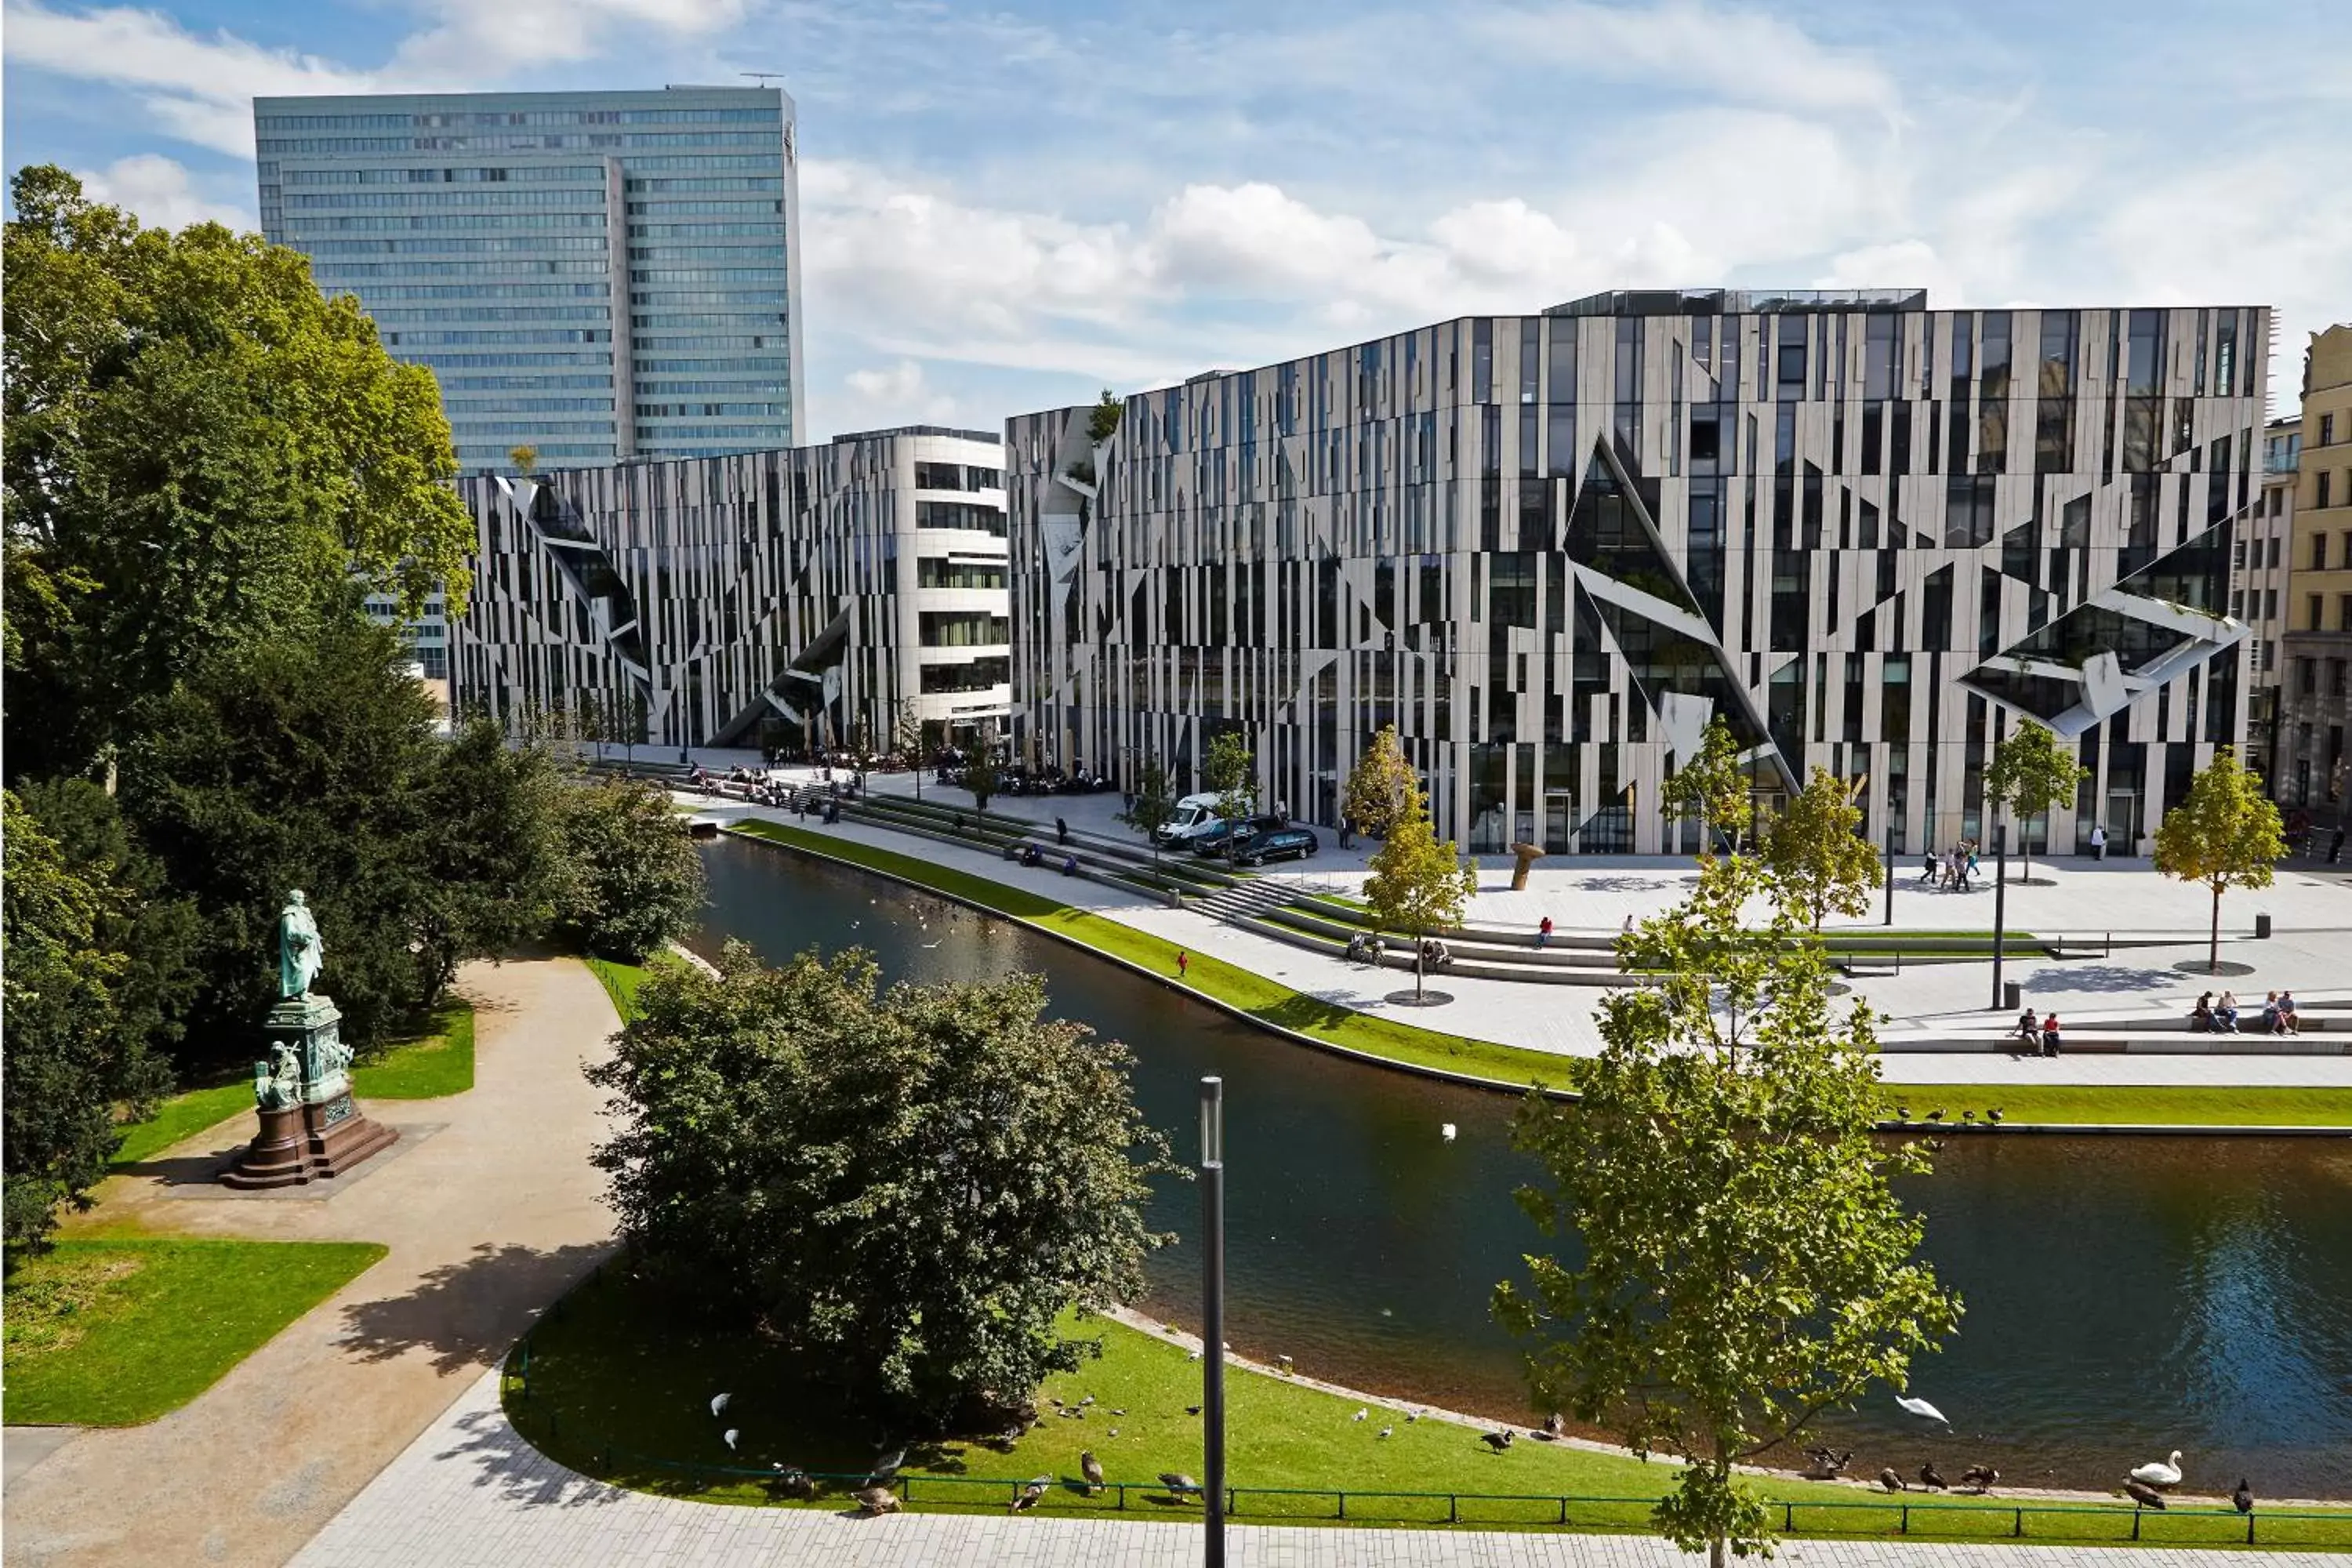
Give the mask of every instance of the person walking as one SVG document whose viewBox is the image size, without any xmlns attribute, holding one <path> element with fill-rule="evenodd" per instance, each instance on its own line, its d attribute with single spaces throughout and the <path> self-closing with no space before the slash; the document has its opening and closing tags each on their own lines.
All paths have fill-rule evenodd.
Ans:
<svg viewBox="0 0 2352 1568">
<path fill-rule="evenodd" d="M 2095 860 L 2103 862 L 2105 857 L 2107 841 L 2103 825 L 2095 824 L 2090 834 L 2090 842 Z"/>
<path fill-rule="evenodd" d="M 1069 830 L 1066 820 L 1057 815 L 1055 821 L 1058 845 L 1066 846 L 1069 841 Z"/>
<path fill-rule="evenodd" d="M 1343 814 L 1339 824 L 1339 845 L 1343 849 L 1352 848 L 1354 838 L 1354 828 L 1351 816 Z"/>
<path fill-rule="evenodd" d="M 1176 958 L 1177 969 L 1181 980 L 1188 975 L 1189 964 L 1189 955 L 1185 951 L 1180 949 Z"/>
</svg>

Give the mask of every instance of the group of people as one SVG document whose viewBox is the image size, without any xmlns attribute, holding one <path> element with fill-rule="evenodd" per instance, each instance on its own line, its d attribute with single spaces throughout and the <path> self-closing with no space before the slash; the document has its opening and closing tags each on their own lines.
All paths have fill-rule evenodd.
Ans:
<svg viewBox="0 0 2352 1568">
<path fill-rule="evenodd" d="M 2190 1032 L 2241 1033 L 2241 1011 L 2233 992 L 2224 990 L 2217 1001 L 2210 990 L 2201 993 L 2189 1015 Z M 2292 991 L 2268 991 L 2261 1016 L 2261 1032 L 2275 1036 L 2299 1034 L 2299 1020 Z"/>
<path fill-rule="evenodd" d="M 1969 891 L 1973 879 L 1979 875 L 1978 842 L 1974 840 L 1965 840 L 1939 853 L 1931 849 L 1925 855 L 1920 883 L 1952 890 Z"/>
<path fill-rule="evenodd" d="M 2053 1010 L 2038 1019 L 2034 1009 L 2028 1005 L 2021 1012 L 2014 1031 L 2021 1054 L 2037 1054 L 2053 1058 L 2061 1054 L 2063 1042 L 2061 1021 Z"/>
</svg>

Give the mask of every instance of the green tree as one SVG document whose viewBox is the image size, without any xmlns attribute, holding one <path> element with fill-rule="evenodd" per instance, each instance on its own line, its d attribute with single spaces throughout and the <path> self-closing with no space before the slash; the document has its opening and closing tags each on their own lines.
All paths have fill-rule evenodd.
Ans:
<svg viewBox="0 0 2352 1568">
<path fill-rule="evenodd" d="M 435 999 L 454 980 L 458 964 L 474 958 L 499 955 L 545 931 L 578 878 L 561 809 L 569 793 L 552 756 L 542 747 L 509 745 L 492 720 L 481 716 L 462 724 L 416 776 L 415 805 L 403 817 L 425 825 L 404 849 L 411 879 L 404 916 L 423 996 Z"/>
<path fill-rule="evenodd" d="M 1217 795 L 1217 814 L 1227 823 L 1224 842 L 1229 863 L 1236 853 L 1242 821 L 1252 813 L 1255 801 L 1255 756 L 1244 736 L 1237 731 L 1229 731 L 1213 737 L 1202 763 L 1202 778 L 1207 790 Z"/>
<path fill-rule="evenodd" d="M 1140 767 L 1130 804 L 1117 819 L 1144 834 L 1151 848 L 1156 870 L 1158 866 L 1160 848 L 1157 832 L 1175 817 L 1177 806 L 1168 772 L 1156 761 L 1146 761 Z"/>
<path fill-rule="evenodd" d="M 705 874 L 684 818 L 673 808 L 666 790 L 648 781 L 609 779 L 562 789 L 554 810 L 566 882 L 555 898 L 558 926 L 568 938 L 592 954 L 632 961 L 641 959 L 692 929 L 704 901 Z"/>
<path fill-rule="evenodd" d="M 141 1110 L 168 1085 L 168 1074 L 117 1012 L 116 994 L 131 965 L 125 954 L 103 944 L 101 928 L 122 918 L 124 889 L 70 865 L 61 847 L 11 792 L 0 796 L 0 854 L 5 857 L 0 879 L 0 1005 L 5 1005 L 5 1166 L 0 1168 L 0 1213 L 7 1243 L 41 1242 L 54 1227 L 61 1203 L 85 1208 L 120 1141 L 113 1112 L 119 1100 Z"/>
<path fill-rule="evenodd" d="M 1123 417 L 1124 403 L 1110 390 L 1105 387 L 1097 405 L 1089 410 L 1087 425 L 1088 441 L 1096 447 L 1109 440 L 1116 432 Z"/>
<path fill-rule="evenodd" d="M 1392 931 L 1415 939 L 1416 1000 L 1425 995 L 1425 963 L 1418 940 L 1425 931 L 1458 927 L 1477 888 L 1475 864 L 1464 862 L 1454 841 L 1435 839 L 1424 794 L 1415 787 L 1407 814 L 1396 825 L 1369 863 L 1370 873 L 1363 886 L 1363 895 L 1373 914 L 1376 931 Z"/>
<path fill-rule="evenodd" d="M 1685 759 L 1675 773 L 1664 783 L 1661 789 L 1661 814 L 1671 820 L 1696 814 L 1712 832 L 1727 836 L 1733 853 L 1742 852 L 1755 814 L 1751 778 L 1740 762 L 1740 749 L 1727 723 L 1718 715 L 1706 725 L 1697 754 Z"/>
<path fill-rule="evenodd" d="M 79 773 L 109 741 L 128 742 L 131 707 L 205 658 L 242 644 L 280 641 L 351 613 L 350 580 L 394 593 L 415 614 L 435 586 L 446 584 L 451 616 L 463 614 L 475 529 L 449 484 L 457 467 L 432 374 L 392 360 L 352 298 L 322 299 L 300 254 L 205 223 L 172 234 L 88 200 L 71 174 L 47 165 L 19 172 L 5 240 L 5 422 L 0 422 L 10 624 L 7 695 L 12 778 Z"/>
<path fill-rule="evenodd" d="M 1001 773 L 992 741 L 983 739 L 976 743 L 964 769 L 963 786 L 973 795 L 978 812 L 985 814 L 992 799 L 1000 786 Z"/>
<path fill-rule="evenodd" d="M 2285 855 L 2283 826 L 2277 807 L 2261 795 L 2259 780 L 2239 763 L 2233 749 L 2223 747 L 2196 777 L 2186 801 L 2167 813 L 2156 835 L 2155 867 L 2169 878 L 2205 884 L 2211 891 L 2211 923 L 2209 950 L 2209 969 L 2218 973 L 2219 918 L 2222 895 L 2231 887 L 2264 889 L 2273 884 L 2274 864 Z"/>
<path fill-rule="evenodd" d="M 1850 1406 L 1877 1381 L 1905 1387 L 1911 1362 L 1954 1329 L 1960 1306 L 1916 1256 L 1925 1226 L 1891 1189 L 1890 1177 L 1925 1173 L 1929 1163 L 1918 1143 L 1890 1144 L 1874 1136 L 1879 1094 L 1873 1016 L 1865 1005 L 1832 1017 L 1824 963 L 1784 908 L 1761 930 L 1745 925 L 1741 909 L 1768 879 L 1751 858 L 1708 859 L 1692 899 L 1619 942 L 1626 967 L 1664 973 L 1663 985 L 1612 992 L 1601 1005 L 1601 1053 L 1572 1066 L 1573 1108 L 1531 1095 L 1517 1116 L 1516 1142 L 1543 1164 L 1547 1182 L 1520 1189 L 1517 1200 L 1545 1236 L 1578 1237 L 1581 1263 L 1530 1253 L 1528 1289 L 1498 1285 L 1494 1311 L 1510 1330 L 1540 1342 L 1528 1360 L 1536 1403 L 1603 1426 L 1641 1455 L 1671 1454 L 1685 1465 L 1653 1518 L 1661 1535 L 1716 1564 L 1770 1549 L 1774 1518 L 1734 1468 L 1792 1440 L 1820 1411 Z"/>
<path fill-rule="evenodd" d="M 509 455 L 510 462 L 520 475 L 529 476 L 536 470 L 538 464 L 538 452 L 535 447 L 524 443 L 511 448 Z"/>
<path fill-rule="evenodd" d="M 1857 834 L 1864 816 L 1850 787 L 1824 768 L 1816 766 L 1808 784 L 1768 827 L 1763 856 L 1770 869 L 1776 897 L 1802 913 L 1815 932 L 1829 911 L 1856 917 L 1867 913 L 1871 892 L 1881 885 L 1882 873 L 1875 850 Z"/>
<path fill-rule="evenodd" d="M 891 745 L 911 762 L 915 798 L 919 802 L 926 759 L 925 727 L 918 702 L 912 697 L 901 700 L 892 710 Z"/>
<path fill-rule="evenodd" d="M 2075 799 L 2080 784 L 2090 777 L 2090 771 L 2060 746 L 2053 731 L 2036 721 L 2025 719 L 2013 732 L 1997 743 L 1993 758 L 1984 775 L 1985 795 L 1995 803 L 2009 806 L 2019 824 L 2019 842 L 2030 878 L 2030 826 L 2033 819 L 2057 805 Z"/>
<path fill-rule="evenodd" d="M 1132 1103 L 1129 1051 L 1074 1023 L 1047 1020 L 1041 978 L 880 990 L 874 960 L 858 949 L 769 969 L 731 945 L 716 978 L 678 971 L 651 978 L 638 994 L 639 1014 L 591 1078 L 612 1091 L 620 1132 L 597 1152 L 624 1234 L 646 1266 L 725 1317 L 776 1336 L 898 1429 L 935 1434 L 1024 1405 L 1049 1372 L 1072 1370 L 1100 1345 L 1065 1332 L 1061 1317 L 1139 1298 L 1146 1253 L 1167 1241 L 1143 1224 L 1150 1176 L 1169 1170 L 1166 1144 Z"/>
<path fill-rule="evenodd" d="M 1385 838 L 1411 812 L 1420 787 L 1417 776 L 1404 755 L 1394 725 L 1382 726 L 1351 771 L 1344 792 L 1343 809 L 1356 831 L 1375 838 Z"/>
</svg>

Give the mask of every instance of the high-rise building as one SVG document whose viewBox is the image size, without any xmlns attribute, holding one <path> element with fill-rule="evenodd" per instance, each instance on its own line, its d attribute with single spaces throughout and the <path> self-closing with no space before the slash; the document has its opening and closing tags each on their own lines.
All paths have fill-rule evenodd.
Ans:
<svg viewBox="0 0 2352 1568">
<path fill-rule="evenodd" d="M 2217 746 L 2243 741 L 2245 627 L 2228 614 L 2232 536 L 2253 500 L 2269 316 L 2263 309 L 1931 310 L 1920 291 L 1602 293 L 1530 316 L 1464 318 L 1258 370 L 1213 374 L 1128 398 L 1114 433 L 1097 443 L 1086 407 L 1016 416 L 1006 428 L 1017 734 L 1034 758 L 1125 772 L 1151 758 L 1189 780 L 1212 734 L 1238 730 L 1253 744 L 1265 795 L 1328 823 L 1349 769 L 1379 727 L 1393 723 L 1430 788 L 1438 827 L 1483 853 L 1529 841 L 1554 852 L 1695 849 L 1699 825 L 1661 821 L 1659 786 L 1718 715 L 1727 721 L 1769 796 L 1823 768 L 1857 786 L 1873 839 L 1908 853 L 1992 834 L 1982 779 L 1995 745 L 2026 715 L 2050 724 L 2093 770 L 2080 797 L 2022 828 L 2037 845 L 2078 848 L 2100 823 L 2123 853 L 2142 843 Z"/>
<path fill-rule="evenodd" d="M 769 745 L 790 751 L 842 745 L 859 726 L 883 750 L 913 721 L 936 742 L 994 737 L 1009 707 L 1011 651 L 1001 443 L 994 434 L 911 426 L 842 437 L 824 446 L 509 476 L 468 475 L 459 488 L 479 531 L 473 599 L 452 634 L 452 703 L 460 714 L 488 714 L 513 731 L 541 725 L 591 738 L 664 746 Z"/>
<path fill-rule="evenodd" d="M 266 237 L 308 254 L 322 291 L 356 295 L 394 357 L 431 367 L 438 379 L 462 470 L 510 469 L 509 451 L 527 445 L 550 468 L 790 447 L 801 405 L 796 156 L 793 101 L 777 89 L 676 87 L 657 90 L 262 98 L 255 100 L 260 213 Z"/>
<path fill-rule="evenodd" d="M 2273 418 L 2264 430 L 2260 498 L 2233 548 L 2232 615 L 2249 626 L 2247 667 L 2250 689 L 2246 761 L 2261 768 L 2274 799 L 2279 798 L 2282 688 L 2285 672 L 2280 656 L 2293 596 L 2289 587 L 2294 496 L 2302 441 L 2299 417 Z"/>
<path fill-rule="evenodd" d="M 2347 729 L 2352 722 L 2352 322 L 2314 334 L 2305 355 L 2302 387 L 2301 443 L 2294 479 L 2284 646 L 2276 800 L 2307 814 L 2313 822 L 2332 827 L 2352 821 L 2352 756 L 2347 756 Z"/>
</svg>

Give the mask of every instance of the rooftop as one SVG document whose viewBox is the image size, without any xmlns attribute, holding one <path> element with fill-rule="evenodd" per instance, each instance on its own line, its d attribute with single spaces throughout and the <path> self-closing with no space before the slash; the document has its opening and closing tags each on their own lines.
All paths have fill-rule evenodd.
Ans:
<svg viewBox="0 0 2352 1568">
<path fill-rule="evenodd" d="M 1546 316 L 1687 315 L 1771 313 L 1780 314 L 1859 310 L 1926 311 L 1927 290 L 1900 289 L 1750 290 L 1695 289 L 1646 290 L 1607 290 L 1546 309 Z"/>
</svg>

